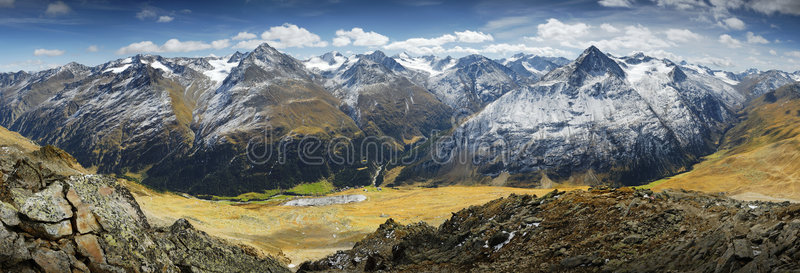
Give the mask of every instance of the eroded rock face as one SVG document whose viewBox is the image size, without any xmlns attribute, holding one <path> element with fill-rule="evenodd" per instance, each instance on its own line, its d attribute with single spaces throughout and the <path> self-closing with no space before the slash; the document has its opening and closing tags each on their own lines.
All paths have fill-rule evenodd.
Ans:
<svg viewBox="0 0 800 273">
<path fill-rule="evenodd" d="M 0 163 L 0 173 L 3 179 L 0 185 L 0 272 L 218 272 L 290 272 L 285 267 L 270 257 L 264 256 L 253 249 L 234 246 L 196 230 L 184 219 L 167 229 L 155 229 L 150 226 L 141 210 L 129 192 L 114 179 L 106 176 L 80 174 L 74 170 L 64 171 L 63 167 L 73 163 L 71 157 L 61 159 L 58 152 L 53 152 L 54 147 L 46 147 L 51 151 L 38 151 L 27 155 L 13 149 L 0 149 Z"/>
<path fill-rule="evenodd" d="M 526 195 L 498 199 L 481 206 L 474 206 L 456 213 L 438 228 L 422 223 L 403 226 L 390 219 L 375 232 L 356 244 L 351 250 L 340 251 L 323 259 L 302 264 L 298 272 L 585 272 L 795 272 L 800 266 L 800 205 L 786 203 L 742 202 L 715 195 L 678 191 L 656 192 L 624 189 L 592 189 L 588 191 L 554 192 L 540 198 Z"/>
</svg>

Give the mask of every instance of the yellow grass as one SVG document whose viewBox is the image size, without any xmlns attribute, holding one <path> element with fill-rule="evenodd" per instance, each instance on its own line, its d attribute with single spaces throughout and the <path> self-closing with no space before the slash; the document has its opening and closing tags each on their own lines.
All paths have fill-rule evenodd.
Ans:
<svg viewBox="0 0 800 273">
<path fill-rule="evenodd" d="M 479 205 L 511 193 L 544 195 L 552 189 L 527 189 L 483 186 L 479 187 L 458 186 L 435 188 L 413 188 L 372 190 L 365 192 L 361 190 L 352 190 L 336 194 L 363 194 L 369 198 L 366 202 L 316 207 L 285 207 L 276 202 L 269 204 L 231 204 L 188 198 L 169 193 L 157 193 L 132 182 L 125 182 L 151 222 L 157 225 L 167 225 L 179 218 L 186 218 L 199 229 L 231 241 L 254 246 L 274 255 L 282 252 L 296 265 L 306 260 L 322 258 L 338 250 L 351 248 L 354 243 L 373 231 L 390 217 L 402 223 L 407 224 L 423 221 L 437 226 L 450 217 L 450 213 L 472 205 Z M 561 190 L 570 190 L 579 188 L 564 188 Z"/>
<path fill-rule="evenodd" d="M 748 118 L 730 130 L 726 137 L 726 141 L 737 143 L 737 145 L 726 145 L 725 149 L 706 157 L 705 161 L 695 165 L 691 171 L 665 180 L 653 187 L 654 191 L 670 188 L 678 188 L 710 192 L 724 192 L 733 197 L 750 200 L 755 199 L 775 201 L 782 200 L 800 201 L 800 113 L 800 99 L 791 100 L 780 100 L 774 103 L 757 103 L 747 110 Z"/>
<path fill-rule="evenodd" d="M 0 127 L 0 146 L 14 146 L 20 149 L 25 152 L 29 152 L 40 149 L 38 145 L 32 141 L 26 138 L 15 132 L 10 131 L 3 127 Z"/>
</svg>

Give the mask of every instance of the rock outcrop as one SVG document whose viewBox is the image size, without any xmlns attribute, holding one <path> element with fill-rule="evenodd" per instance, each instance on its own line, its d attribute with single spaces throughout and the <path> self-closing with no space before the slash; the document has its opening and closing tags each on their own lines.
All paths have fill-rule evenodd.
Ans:
<svg viewBox="0 0 800 273">
<path fill-rule="evenodd" d="M 183 218 L 167 228 L 152 228 L 132 196 L 115 178 L 99 175 L 86 175 L 75 169 L 75 160 L 67 154 L 53 147 L 48 146 L 32 153 L 24 153 L 13 147 L 3 147 L 0 154 L 0 251 L 0 272 L 235 272 L 290 272 L 283 265 L 251 248 L 231 245 L 195 229 Z"/>
<path fill-rule="evenodd" d="M 437 229 L 423 223 L 403 226 L 390 219 L 375 232 L 356 244 L 352 250 L 342 251 L 320 260 L 301 264 L 299 272 L 555 272 L 794 272 L 800 269 L 800 205 L 785 203 L 742 202 L 715 195 L 681 191 L 652 192 L 648 190 L 616 189 L 605 188 L 565 193 L 555 191 L 543 197 L 514 195 L 457 212 Z"/>
</svg>

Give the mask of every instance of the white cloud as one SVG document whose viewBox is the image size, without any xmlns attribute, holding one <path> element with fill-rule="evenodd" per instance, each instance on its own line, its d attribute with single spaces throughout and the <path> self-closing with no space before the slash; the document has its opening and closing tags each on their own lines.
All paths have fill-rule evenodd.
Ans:
<svg viewBox="0 0 800 273">
<path fill-rule="evenodd" d="M 50 57 L 63 55 L 65 52 L 64 50 L 52 49 L 35 49 L 33 55 L 36 56 L 50 56 Z"/>
<path fill-rule="evenodd" d="M 601 24 L 600 28 L 607 32 L 611 33 L 615 33 L 620 32 L 620 30 L 612 25 L 611 25 L 607 23 L 602 23 L 604 24 Z"/>
<path fill-rule="evenodd" d="M 755 0 L 748 3 L 748 7 L 756 11 L 769 15 L 776 13 L 780 13 L 792 15 L 800 15 L 800 1 L 792 0 Z"/>
<path fill-rule="evenodd" d="M 769 53 L 774 56 L 778 55 L 777 54 L 777 52 L 776 51 L 771 49 L 770 51 L 769 49 Z"/>
<path fill-rule="evenodd" d="M 594 44 L 602 50 L 617 50 L 625 48 L 630 49 L 648 51 L 660 48 L 666 48 L 675 45 L 656 36 L 647 28 L 638 24 L 637 26 L 628 26 L 624 28 L 624 34 L 608 39 L 579 43 L 572 45 L 574 47 L 584 48 Z"/>
<path fill-rule="evenodd" d="M 372 31 L 366 32 L 361 28 L 355 27 L 348 31 L 341 29 L 336 31 L 337 38 L 336 36 L 333 41 L 334 46 L 345 46 L 351 43 L 356 46 L 380 46 L 385 44 L 389 41 L 388 37 Z"/>
<path fill-rule="evenodd" d="M 746 34 L 747 42 L 749 43 L 768 44 L 769 42 L 768 40 L 763 37 L 759 35 L 756 35 L 752 32 L 747 32 Z"/>
<path fill-rule="evenodd" d="M 628 8 L 632 7 L 632 4 L 630 0 L 602 0 L 598 1 L 599 5 L 607 7 L 628 7 Z"/>
<path fill-rule="evenodd" d="M 144 8 L 146 9 L 142 9 L 140 12 L 136 13 L 136 18 L 143 20 L 150 18 L 156 18 L 157 16 L 157 14 L 153 9 L 149 8 Z"/>
<path fill-rule="evenodd" d="M 493 41 L 494 39 L 491 34 L 486 34 L 482 32 L 478 32 L 469 30 L 464 30 L 466 31 L 460 32 L 456 31 L 455 33 L 457 38 L 459 42 L 468 43 L 479 43 L 487 41 Z"/>
<path fill-rule="evenodd" d="M 724 27 L 733 29 L 738 30 L 744 30 L 746 27 L 745 23 L 741 20 L 735 17 L 730 17 L 719 22 L 718 24 Z"/>
<path fill-rule="evenodd" d="M 13 8 L 14 6 L 15 0 L 0 0 L 0 8 Z"/>
<path fill-rule="evenodd" d="M 663 7 L 673 7 L 677 9 L 683 10 L 687 10 L 702 7 L 708 7 L 703 0 L 656 0 L 657 5 Z"/>
<path fill-rule="evenodd" d="M 708 66 L 721 67 L 730 67 L 734 66 L 734 65 L 733 61 L 729 58 L 722 58 L 706 56 L 706 57 L 695 59 L 691 61 L 691 62 Z"/>
<path fill-rule="evenodd" d="M 513 17 L 507 17 L 490 21 L 486 24 L 485 28 L 491 30 L 500 29 L 527 24 L 531 21 L 531 17 L 521 16 L 515 16 Z"/>
<path fill-rule="evenodd" d="M 293 24 L 285 23 L 280 26 L 275 26 L 266 31 L 261 34 L 261 39 L 276 48 L 285 48 L 296 47 L 300 48 L 307 47 L 323 47 L 327 46 L 327 42 L 321 40 L 319 36 L 305 29 Z"/>
<path fill-rule="evenodd" d="M 439 37 L 433 38 L 411 38 L 404 41 L 394 42 L 384 46 L 385 49 L 390 50 L 402 50 L 417 54 L 437 54 L 446 51 L 440 46 L 457 41 L 457 37 L 450 34 L 446 34 Z"/>
<path fill-rule="evenodd" d="M 683 42 L 683 43 L 695 40 L 701 40 L 702 36 L 691 31 L 687 29 L 670 29 L 666 31 L 667 39 L 672 41 L 679 42 Z"/>
<path fill-rule="evenodd" d="M 719 36 L 719 42 L 726 45 L 730 48 L 737 48 L 741 47 L 741 41 L 738 40 L 727 34 L 722 34 L 724 35 Z"/>
<path fill-rule="evenodd" d="M 165 23 L 170 22 L 174 20 L 174 17 L 164 15 L 159 17 L 157 21 L 159 23 Z"/>
<path fill-rule="evenodd" d="M 116 53 L 120 55 L 143 53 L 153 53 L 176 52 L 189 52 L 194 51 L 225 48 L 230 46 L 230 43 L 228 39 L 218 40 L 208 43 L 197 41 L 181 41 L 177 39 L 171 39 L 160 46 L 157 45 L 151 41 L 145 41 L 134 43 L 119 49 Z"/>
<path fill-rule="evenodd" d="M 99 50 L 98 46 L 96 45 L 91 45 L 85 50 L 88 52 L 98 52 Z"/>
<path fill-rule="evenodd" d="M 233 40 L 248 40 L 257 38 L 257 35 L 253 33 L 245 32 L 239 32 L 237 35 L 231 38 Z"/>
<path fill-rule="evenodd" d="M 579 36 L 583 36 L 587 34 L 590 27 L 589 25 L 583 23 L 567 24 L 563 23 L 557 19 L 553 18 L 549 18 L 545 24 L 540 24 L 537 26 L 538 32 L 538 37 L 542 39 L 563 40 L 572 40 Z"/>
<path fill-rule="evenodd" d="M 797 57 L 800 58 L 800 51 L 788 51 L 790 52 L 786 52 L 785 55 L 793 57 Z"/>
<path fill-rule="evenodd" d="M 493 44 L 485 46 L 482 52 L 487 53 L 508 54 L 512 54 L 521 52 L 531 54 L 542 56 L 566 56 L 570 54 L 565 51 L 548 47 L 532 47 L 522 44 L 513 44 L 501 43 L 499 44 Z"/>
<path fill-rule="evenodd" d="M 467 47 L 456 46 L 452 48 L 446 50 L 446 52 L 453 53 L 461 53 L 476 54 L 480 54 L 481 52 L 481 50 L 473 48 Z"/>
<path fill-rule="evenodd" d="M 71 8 L 68 5 L 61 1 L 57 1 L 49 4 L 45 12 L 46 15 L 51 16 L 55 16 L 67 14 L 71 12 Z"/>
</svg>

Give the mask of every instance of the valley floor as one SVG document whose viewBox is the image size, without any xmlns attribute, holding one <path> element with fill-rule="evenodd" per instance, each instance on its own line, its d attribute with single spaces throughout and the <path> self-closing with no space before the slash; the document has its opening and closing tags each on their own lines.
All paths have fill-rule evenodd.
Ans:
<svg viewBox="0 0 800 273">
<path fill-rule="evenodd" d="M 351 249 L 355 243 L 374 231 L 390 217 L 403 225 L 423 221 L 436 227 L 450 217 L 451 213 L 473 205 L 482 205 L 489 201 L 512 194 L 533 194 L 542 196 L 553 189 L 527 189 L 503 187 L 473 186 L 455 186 L 436 188 L 419 188 L 413 187 L 365 192 L 359 189 L 340 192 L 334 195 L 363 194 L 368 198 L 365 202 L 315 207 L 300 207 L 282 206 L 277 202 L 273 203 L 233 204 L 189 198 L 171 193 L 159 193 L 129 181 L 127 185 L 152 224 L 159 225 L 168 225 L 180 218 L 186 218 L 198 229 L 234 242 L 254 246 L 270 254 L 288 258 L 287 264 L 298 265 L 304 261 L 319 259 L 340 250 Z M 558 188 L 564 190 L 586 189 L 584 187 Z"/>
</svg>

